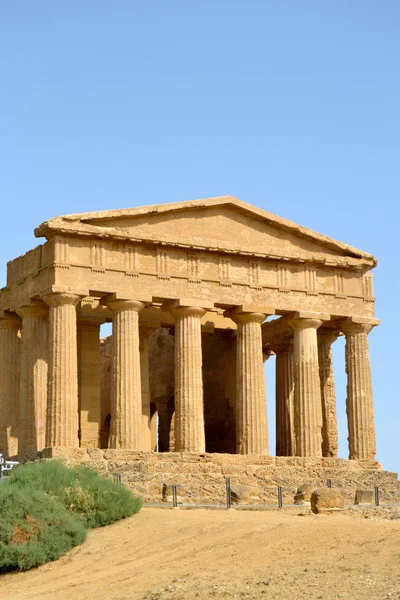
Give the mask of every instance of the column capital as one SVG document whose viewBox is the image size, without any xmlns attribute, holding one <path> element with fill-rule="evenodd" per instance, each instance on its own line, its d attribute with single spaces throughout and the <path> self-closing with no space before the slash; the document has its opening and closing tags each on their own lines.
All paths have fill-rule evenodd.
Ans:
<svg viewBox="0 0 400 600">
<path fill-rule="evenodd" d="M 42 300 L 50 307 L 54 308 L 66 305 L 71 305 L 76 306 L 80 300 L 81 300 L 82 296 L 71 292 L 55 292 L 50 294 L 43 297 Z"/>
<path fill-rule="evenodd" d="M 48 306 L 42 302 L 37 302 L 27 305 L 22 306 L 17 309 L 16 312 L 21 318 L 42 317 L 47 317 L 49 310 Z"/>
<path fill-rule="evenodd" d="M 263 360 L 264 364 L 271 356 L 273 352 L 271 347 L 264 347 L 263 345 L 262 350 Z"/>
<path fill-rule="evenodd" d="M 226 310 L 224 313 L 224 317 L 230 318 L 236 323 L 252 322 L 262 324 L 268 316 L 275 314 L 275 310 L 271 307 L 250 305 L 240 305 Z"/>
<path fill-rule="evenodd" d="M 4 311 L 0 311 L 0 329 L 21 329 L 21 320 L 16 313 Z"/>
<path fill-rule="evenodd" d="M 207 312 L 207 309 L 203 308 L 199 306 L 178 306 L 170 308 L 171 314 L 175 317 L 187 317 L 192 316 L 200 318 L 204 316 Z"/>
<path fill-rule="evenodd" d="M 202 317 L 208 311 L 214 309 L 214 304 L 208 301 L 200 299 L 188 298 L 181 298 L 167 301 L 163 304 L 162 309 L 169 312 L 174 316 L 198 316 Z M 194 313 L 191 312 L 193 309 Z"/>
<path fill-rule="evenodd" d="M 282 352 L 286 352 L 292 348 L 294 344 L 294 338 L 292 337 L 290 338 L 283 338 L 279 339 L 274 342 L 269 343 L 269 346 L 275 354 L 281 353 Z"/>
<path fill-rule="evenodd" d="M 307 311 L 297 311 L 288 315 L 287 323 L 294 329 L 303 329 L 310 328 L 317 329 L 321 326 L 324 321 L 330 321 L 330 315 L 326 313 L 315 312 Z"/>
<path fill-rule="evenodd" d="M 350 317 L 340 321 L 340 329 L 345 335 L 363 333 L 368 334 L 372 329 L 374 327 L 380 324 L 379 319 L 363 317 Z"/>
<path fill-rule="evenodd" d="M 119 299 L 114 297 L 114 295 L 106 299 L 106 304 L 109 309 L 114 312 L 120 312 L 128 310 L 138 312 L 144 308 L 145 304 L 139 300 L 129 299 Z"/>
<path fill-rule="evenodd" d="M 341 334 L 340 330 L 335 328 L 328 328 L 320 327 L 317 332 L 317 336 L 318 342 L 326 342 L 330 344 L 332 344 Z"/>
</svg>

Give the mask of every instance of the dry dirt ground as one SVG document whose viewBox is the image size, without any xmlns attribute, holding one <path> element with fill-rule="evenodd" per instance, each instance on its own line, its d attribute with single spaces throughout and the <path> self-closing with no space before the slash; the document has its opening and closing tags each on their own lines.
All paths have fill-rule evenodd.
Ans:
<svg viewBox="0 0 400 600">
<path fill-rule="evenodd" d="M 92 531 L 86 543 L 58 561 L 27 572 L 0 576 L 0 600 L 193 600 L 234 598 L 263 599 L 349 599 L 353 600 L 400 599 L 400 510 L 368 509 L 330 515 L 299 515 L 300 509 L 279 511 L 195 510 L 145 508 L 137 515 L 114 525 Z"/>
</svg>

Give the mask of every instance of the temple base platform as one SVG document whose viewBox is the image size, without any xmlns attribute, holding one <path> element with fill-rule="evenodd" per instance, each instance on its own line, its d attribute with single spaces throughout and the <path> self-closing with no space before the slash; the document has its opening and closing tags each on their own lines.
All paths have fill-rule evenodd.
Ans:
<svg viewBox="0 0 400 600">
<path fill-rule="evenodd" d="M 226 501 L 226 478 L 230 478 L 230 483 L 240 504 L 240 496 L 245 504 L 276 504 L 278 486 L 283 487 L 283 503 L 292 504 L 297 487 L 310 482 L 317 487 L 326 487 L 330 479 L 332 487 L 342 489 L 347 502 L 354 502 L 355 490 L 379 488 L 381 502 L 400 502 L 400 484 L 397 474 L 384 470 L 376 460 L 347 460 L 339 458 L 321 458 L 277 457 L 262 455 L 212 454 L 197 454 L 178 452 L 162 453 L 107 449 L 84 449 L 47 448 L 41 453 L 42 458 L 60 458 L 70 465 L 85 464 L 106 475 L 113 476 L 119 475 L 123 484 L 144 498 L 145 503 L 157 503 L 171 500 L 172 486 L 177 485 L 179 502 L 187 504 L 223 505 Z"/>
</svg>

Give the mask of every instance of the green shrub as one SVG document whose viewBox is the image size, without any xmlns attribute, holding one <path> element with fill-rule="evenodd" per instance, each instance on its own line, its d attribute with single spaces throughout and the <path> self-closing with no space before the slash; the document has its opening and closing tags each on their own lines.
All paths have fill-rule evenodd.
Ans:
<svg viewBox="0 0 400 600">
<path fill-rule="evenodd" d="M 130 491 L 113 481 L 102 477 L 96 472 L 84 466 L 69 468 L 59 461 L 37 461 L 16 467 L 0 483 L 0 571 L 15 568 L 27 569 L 58 558 L 74 546 L 81 543 L 86 539 L 87 529 L 108 524 L 137 513 L 141 509 L 142 499 L 132 495 Z"/>
<path fill-rule="evenodd" d="M 60 557 L 73 547 L 83 542 L 87 535 L 87 530 L 84 524 L 76 519 L 56 500 L 41 491 L 34 490 L 29 487 L 19 489 L 0 484 L 0 571 L 12 568 L 28 569 Z"/>
<path fill-rule="evenodd" d="M 67 510 L 83 521 L 90 528 L 106 525 L 139 512 L 142 505 L 142 499 L 132 495 L 130 491 L 113 481 L 100 476 L 96 471 L 84 466 L 68 468 L 61 461 L 53 460 L 51 461 L 37 461 L 15 468 L 5 481 L 9 486 L 26 487 L 32 489 L 41 489 L 61 502 Z"/>
</svg>

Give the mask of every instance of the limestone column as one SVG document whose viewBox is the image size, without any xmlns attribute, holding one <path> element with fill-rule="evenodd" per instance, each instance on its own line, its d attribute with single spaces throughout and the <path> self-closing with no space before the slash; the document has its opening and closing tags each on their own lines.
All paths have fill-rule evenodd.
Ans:
<svg viewBox="0 0 400 600">
<path fill-rule="evenodd" d="M 49 310 L 47 306 L 42 303 L 20 307 L 16 312 L 22 319 L 21 342 L 21 356 L 19 410 L 19 456 L 28 459 L 32 459 L 45 447 L 47 400 L 48 354 L 48 316 Z"/>
<path fill-rule="evenodd" d="M 101 414 L 101 367 L 100 344 L 100 327 L 104 319 L 90 318 L 92 319 L 80 320 L 78 324 L 78 374 L 79 408 L 79 430 L 80 446 L 90 448 L 98 448 L 100 440 Z"/>
<path fill-rule="evenodd" d="M 226 312 L 237 325 L 237 411 L 236 415 L 237 431 L 236 445 L 238 454 L 268 454 L 268 439 L 265 382 L 261 326 L 267 315 L 266 313 L 247 311 L 240 308 Z"/>
<path fill-rule="evenodd" d="M 111 375 L 111 411 L 110 448 L 136 450 L 142 450 L 142 401 L 139 340 L 139 311 L 144 307 L 144 303 L 134 300 L 125 300 L 113 299 L 106 302 L 113 314 L 112 356 Z"/>
<path fill-rule="evenodd" d="M 294 404 L 295 436 L 295 448 L 296 456 L 309 457 L 322 457 L 322 432 L 321 388 L 319 375 L 317 329 L 328 316 L 317 313 L 310 313 L 306 311 L 297 312 L 289 322 L 294 330 L 294 377 L 295 381 Z"/>
<path fill-rule="evenodd" d="M 376 447 L 371 374 L 368 341 L 368 333 L 379 322 L 375 320 L 359 319 L 354 318 L 342 323 L 341 328 L 346 337 L 346 349 L 347 395 L 346 407 L 348 422 L 349 459 L 375 459 Z"/>
<path fill-rule="evenodd" d="M 336 409 L 336 401 L 335 384 L 332 357 L 332 343 L 337 339 L 339 332 L 333 329 L 319 329 L 317 337 L 318 341 L 318 356 L 321 390 L 322 428 L 322 457 L 337 457 L 338 451 L 338 427 Z"/>
<path fill-rule="evenodd" d="M 201 322 L 201 318 L 207 311 L 199 306 L 178 306 L 170 309 L 175 319 L 175 446 L 174 450 L 198 453 L 205 453 L 204 407 L 203 394 L 202 361 Z"/>
<path fill-rule="evenodd" d="M 0 453 L 8 457 L 17 455 L 18 451 L 18 440 L 17 433 L 19 394 L 20 352 L 20 340 L 19 331 L 21 327 L 21 321 L 16 314 L 0 311 Z"/>
<path fill-rule="evenodd" d="M 49 306 L 49 353 L 48 386 L 47 421 L 46 432 L 46 447 L 75 448 L 79 446 L 78 433 L 78 392 L 77 357 L 77 325 L 76 306 L 80 300 L 80 296 L 66 292 L 57 292 L 42 298 Z"/>
<path fill-rule="evenodd" d="M 293 339 L 287 339 L 273 345 L 272 348 L 276 355 L 276 456 L 295 456 L 294 408 L 294 375 L 293 352 Z"/>
<path fill-rule="evenodd" d="M 141 380 L 142 402 L 142 450 L 147 452 L 155 449 L 152 443 L 152 438 L 154 442 L 154 432 L 152 437 L 151 411 L 150 406 L 151 402 L 150 393 L 149 366 L 149 338 L 156 328 L 147 326 L 140 326 L 139 329 L 140 351 L 140 366 Z"/>
</svg>

